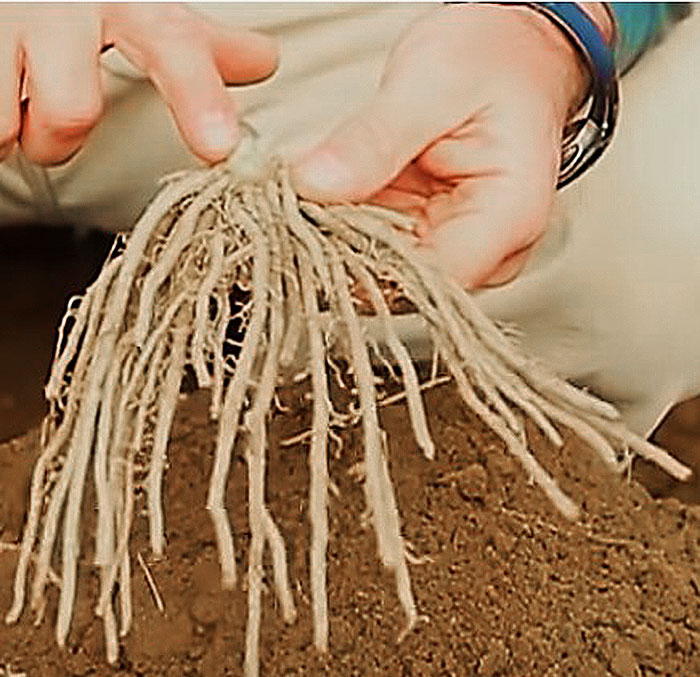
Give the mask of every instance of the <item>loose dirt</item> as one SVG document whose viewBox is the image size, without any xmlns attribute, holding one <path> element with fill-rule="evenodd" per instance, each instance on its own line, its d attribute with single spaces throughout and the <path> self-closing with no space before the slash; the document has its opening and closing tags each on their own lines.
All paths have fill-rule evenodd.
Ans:
<svg viewBox="0 0 700 677">
<path fill-rule="evenodd" d="M 415 445 L 402 405 L 382 409 L 382 424 L 388 433 L 391 473 L 396 486 L 404 533 L 417 560 L 411 567 L 415 595 L 424 621 L 398 645 L 404 619 L 391 578 L 380 567 L 371 528 L 364 526 L 360 460 L 361 432 L 355 429 L 344 432 L 342 449 L 330 464 L 337 492 L 331 499 L 329 564 L 330 652 L 323 657 L 312 649 L 308 576 L 307 467 L 305 446 L 281 447 L 279 441 L 309 427 L 310 407 L 301 390 L 282 391 L 282 402 L 292 410 L 274 415 L 268 463 L 268 502 L 288 545 L 290 571 L 300 618 L 289 627 L 279 617 L 271 585 L 263 598 L 262 675 L 471 675 L 692 676 L 700 674 L 700 510 L 671 498 L 656 500 L 637 482 L 609 475 L 594 454 L 572 438 L 557 454 L 530 429 L 537 456 L 586 511 L 581 523 L 567 523 L 547 502 L 496 440 L 466 411 L 450 386 L 440 386 L 425 395 L 438 459 L 426 462 Z M 35 628 L 26 612 L 18 626 L 0 626 L 0 674 L 55 675 L 241 675 L 246 597 L 240 583 L 235 592 L 221 592 L 214 535 L 205 504 L 214 443 L 205 393 L 194 393 L 181 403 L 171 444 L 165 499 L 168 542 L 165 559 L 153 562 L 148 553 L 148 527 L 144 516 L 136 521 L 133 540 L 134 622 L 130 635 L 123 639 L 117 669 L 104 666 L 101 622 L 92 615 L 98 581 L 93 566 L 94 494 L 86 495 L 78 601 L 67 648 L 59 651 L 52 637 L 57 594 L 53 588 L 43 624 Z M 0 541 L 11 545 L 19 538 L 38 435 L 32 433 L 0 446 Z M 247 560 L 246 475 L 243 457 L 237 455 L 226 496 L 237 540 L 237 570 L 243 575 Z M 16 553 L 5 544 L 0 548 L 0 610 L 8 609 Z M 165 612 L 159 613 L 136 554 L 141 553 L 164 602 Z"/>
</svg>

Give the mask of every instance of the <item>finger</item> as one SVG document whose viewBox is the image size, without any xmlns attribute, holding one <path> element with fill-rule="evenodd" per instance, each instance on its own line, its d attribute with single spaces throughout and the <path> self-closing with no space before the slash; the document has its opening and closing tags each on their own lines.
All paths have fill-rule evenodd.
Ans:
<svg viewBox="0 0 700 677">
<path fill-rule="evenodd" d="M 228 84 L 243 84 L 256 82 L 267 78 L 277 69 L 279 56 L 277 44 L 272 38 L 257 32 L 231 27 L 203 19 L 203 31 L 209 42 L 217 68 L 224 82 Z"/>
<path fill-rule="evenodd" d="M 0 159 L 6 157 L 12 150 L 18 138 L 20 127 L 20 113 L 19 104 L 21 67 L 20 62 L 20 52 L 14 31 L 7 27 L 0 25 Z"/>
<path fill-rule="evenodd" d="M 461 123 L 465 112 L 465 105 L 458 105 L 454 93 L 436 78 L 426 87 L 410 85 L 427 81 L 419 76 L 406 79 L 400 73 L 383 85 L 373 99 L 332 133 L 327 139 L 294 165 L 292 175 L 296 188 L 307 197 L 324 201 L 357 200 L 365 199 L 386 185 L 413 159 L 423 151 L 436 139 Z M 441 98 L 440 105 L 434 103 Z"/>
<path fill-rule="evenodd" d="M 482 282 L 480 286 L 487 286 L 489 287 L 502 285 L 511 281 L 521 272 L 534 248 L 534 241 L 532 244 L 519 251 L 512 254 L 503 260 L 491 274 Z"/>
<path fill-rule="evenodd" d="M 444 208 L 444 213 L 451 214 L 446 220 L 433 224 L 430 230 L 424 234 L 420 245 L 432 259 L 439 262 L 441 268 L 467 288 L 472 288 L 484 285 L 495 276 L 511 257 L 533 245 L 544 231 L 551 205 L 551 199 L 547 194 L 533 193 L 516 177 L 510 175 L 485 178 L 469 184 L 457 191 L 469 199 L 454 199 L 450 209 Z M 520 261 L 510 261 L 511 266 Z"/>
<path fill-rule="evenodd" d="M 508 149 L 508 139 L 514 135 L 506 130 L 496 131 L 493 119 L 475 115 L 464 127 L 443 137 L 433 144 L 414 163 L 427 175 L 442 180 L 454 180 L 460 178 L 477 178 L 481 176 L 496 175 L 502 168 L 513 164 L 512 149 Z"/>
<path fill-rule="evenodd" d="M 421 221 L 425 220 L 425 211 L 428 199 L 418 194 L 409 191 L 398 189 L 391 185 L 374 194 L 369 201 L 374 204 L 407 214 Z"/>
<path fill-rule="evenodd" d="M 555 191 L 559 157 L 558 126 L 535 101 L 529 102 L 519 97 L 517 101 L 493 110 L 488 134 L 458 135 L 440 141 L 421 157 L 420 164 L 428 167 L 439 176 L 459 177 L 459 182 L 451 192 L 435 195 L 426 206 L 426 220 L 430 229 L 427 240 L 453 275 L 469 287 L 484 285 L 487 281 L 504 280 L 524 264 L 525 256 L 515 256 L 533 245 L 545 230 Z"/>
<path fill-rule="evenodd" d="M 169 106 L 182 136 L 193 152 L 207 162 L 216 162 L 224 159 L 230 154 L 240 138 L 240 131 L 237 123 L 234 103 L 226 90 L 212 53 L 204 42 L 195 40 L 187 44 L 163 41 L 157 44 L 154 51 L 146 58 L 146 67 L 152 80 Z"/>
<path fill-rule="evenodd" d="M 81 147 L 90 131 L 99 120 L 102 112 L 102 99 L 99 67 L 100 33 L 98 21 L 88 11 L 68 19 L 49 23 L 37 23 L 29 28 L 24 42 L 28 103 L 21 135 L 21 144 L 26 157 L 33 162 L 48 165 L 64 161 Z"/>
<path fill-rule="evenodd" d="M 433 173 L 425 172 L 420 163 L 420 157 L 416 161 L 409 163 L 391 183 L 391 187 L 407 192 L 413 193 L 427 198 L 436 193 L 446 189 L 450 185 L 436 177 Z"/>
<path fill-rule="evenodd" d="M 415 231 L 418 236 L 422 236 L 429 228 L 427 212 L 435 202 L 452 193 L 454 182 L 452 176 L 447 180 L 439 180 L 422 169 L 420 163 L 421 156 L 418 160 L 407 165 L 401 173 L 385 187 L 381 189 L 368 198 L 368 202 L 406 213 L 415 218 Z"/>
</svg>

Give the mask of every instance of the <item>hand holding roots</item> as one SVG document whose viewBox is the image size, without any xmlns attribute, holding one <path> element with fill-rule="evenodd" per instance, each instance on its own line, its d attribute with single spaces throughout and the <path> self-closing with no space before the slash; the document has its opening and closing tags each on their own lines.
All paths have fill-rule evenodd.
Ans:
<svg viewBox="0 0 700 677">
<path fill-rule="evenodd" d="M 465 404 L 498 435 L 534 481 L 567 517 L 576 518 L 577 508 L 528 450 L 523 418 L 530 418 L 555 446 L 563 444 L 558 427 L 565 426 L 586 440 L 613 469 L 620 470 L 632 453 L 651 459 L 680 479 L 690 474 L 681 464 L 626 429 L 612 407 L 572 387 L 520 352 L 478 308 L 468 294 L 416 258 L 402 231 L 408 218 L 370 205 L 322 207 L 296 198 L 283 167 L 275 165 L 264 180 L 239 182 L 227 169 L 200 170 L 170 177 L 128 237 L 119 237 L 99 276 L 82 297 L 71 300 L 62 324 L 46 392 L 50 410 L 44 424 L 42 453 L 33 473 L 29 512 L 21 546 L 8 622 L 17 621 L 24 606 L 29 563 L 35 566 L 30 595 L 30 606 L 41 615 L 58 532 L 62 526 L 62 581 L 56 628 L 58 644 L 65 643 L 74 606 L 83 490 L 91 464 L 97 497 L 96 563 L 100 573 L 100 595 L 95 612 L 103 618 L 108 661 L 118 659 L 117 619 L 123 636 L 131 623 L 129 538 L 135 512 L 135 487 L 145 488 L 152 551 L 161 556 L 165 541 L 161 492 L 171 426 L 185 372 L 191 369 L 199 386 L 211 390 L 211 416 L 219 425 L 207 505 L 216 531 L 224 586 L 235 585 L 234 539 L 224 500 L 233 449 L 240 437 L 247 463 L 250 542 L 248 557 L 248 615 L 245 664 L 246 676 L 257 675 L 264 548 L 270 547 L 275 588 L 285 620 L 293 622 L 297 611 L 288 578 L 284 540 L 265 502 L 267 420 L 279 382 L 290 364 L 303 360 L 310 378 L 314 401 L 308 458 L 310 470 L 310 569 L 315 646 L 324 651 L 328 645 L 326 570 L 329 478 L 327 460 L 328 436 L 341 414 L 331 400 L 329 381 L 339 356 L 354 381 L 354 420 L 360 421 L 364 437 L 365 494 L 381 560 L 395 575 L 398 595 L 411 628 L 418 617 L 378 410 L 375 363 L 389 364 L 403 391 L 416 442 L 429 459 L 435 453 L 423 406 L 420 379 L 408 349 L 397 332 L 385 293 L 388 280 L 427 325 L 439 369 L 452 378 Z M 371 316 L 359 312 L 358 288 Z M 114 608 L 113 592 L 119 583 L 119 611 Z"/>
</svg>

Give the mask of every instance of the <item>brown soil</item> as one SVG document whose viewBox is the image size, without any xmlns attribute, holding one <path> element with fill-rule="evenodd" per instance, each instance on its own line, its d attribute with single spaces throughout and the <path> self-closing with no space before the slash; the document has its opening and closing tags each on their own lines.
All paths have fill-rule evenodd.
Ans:
<svg viewBox="0 0 700 677">
<path fill-rule="evenodd" d="M 408 432 L 402 407 L 385 409 L 382 420 L 390 435 L 393 471 L 406 535 L 418 555 L 428 555 L 432 561 L 411 567 L 417 601 L 428 619 L 399 646 L 394 643 L 403 621 L 391 580 L 377 563 L 372 533 L 362 528 L 363 495 L 358 480 L 349 473 L 361 450 L 358 430 L 348 433 L 343 454 L 332 462 L 332 474 L 341 494 L 331 500 L 330 596 L 332 652 L 324 658 L 312 651 L 307 576 L 306 468 L 303 447 L 280 450 L 274 439 L 304 429 L 308 416 L 299 405 L 296 414 L 279 417 L 271 450 L 268 498 L 287 541 L 300 618 L 295 626 L 285 627 L 277 615 L 272 594 L 266 594 L 263 675 L 566 675 L 655 675 L 694 676 L 700 674 L 700 508 L 686 506 L 673 499 L 653 500 L 640 485 L 608 476 L 591 453 L 572 440 L 558 456 L 537 440 L 536 453 L 587 510 L 584 522 L 572 526 L 559 518 L 492 438 L 463 409 L 447 388 L 427 394 L 439 456 L 432 464 L 421 459 Z M 57 597 L 53 589 L 46 622 L 36 629 L 27 613 L 17 627 L 0 626 L 0 677 L 17 672 L 29 675 L 240 675 L 246 595 L 220 592 L 213 534 L 204 506 L 212 443 L 202 394 L 185 401 L 175 432 L 167 483 L 168 550 L 165 561 L 149 560 L 143 520 L 137 523 L 132 553 L 143 552 L 166 604 L 164 617 L 157 612 L 140 567 L 134 562 L 135 625 L 124 642 L 119 669 L 105 667 L 101 626 L 91 615 L 96 581 L 91 567 L 93 494 L 86 495 L 81 588 L 68 648 L 60 652 L 54 644 L 52 622 Z M 94 234 L 84 239 L 54 228 L 0 230 L 0 439 L 8 439 L 36 425 L 42 413 L 41 391 L 59 318 L 69 294 L 82 290 L 101 262 L 110 239 Z M 0 446 L 0 544 L 17 542 L 26 504 L 27 484 L 36 450 L 35 432 Z M 696 469 L 700 467 L 700 399 L 679 407 L 655 437 Z M 237 535 L 239 572 L 244 573 L 247 542 L 244 463 L 240 457 L 233 470 L 229 500 Z M 673 494 L 690 503 L 700 499 L 700 471 L 692 483 L 682 486 L 638 463 L 634 472 L 656 496 Z M 0 618 L 8 607 L 16 553 L 0 545 Z"/>
<path fill-rule="evenodd" d="M 417 451 L 400 404 L 383 410 L 383 424 L 389 434 L 391 467 L 407 539 L 424 562 L 411 566 L 416 597 L 426 620 L 400 644 L 395 643 L 404 622 L 391 579 L 378 564 L 371 530 L 362 528 L 363 493 L 360 480 L 350 471 L 360 458 L 360 431 L 347 431 L 341 456 L 332 460 L 332 475 L 340 494 L 331 499 L 331 543 L 329 553 L 331 652 L 324 657 L 312 650 L 306 550 L 308 539 L 305 447 L 280 448 L 277 441 L 308 426 L 308 405 L 295 390 L 282 393 L 293 412 L 275 415 L 269 461 L 268 499 L 286 540 L 299 617 L 296 625 L 284 626 L 271 591 L 265 595 L 262 675 L 620 675 L 700 675 L 700 508 L 685 506 L 675 499 L 653 500 L 641 485 L 608 475 L 594 455 L 572 439 L 556 454 L 531 430 L 537 455 L 587 511 L 581 524 L 566 523 L 550 506 L 494 438 L 466 412 L 448 386 L 426 395 L 438 452 L 436 462 L 426 462 Z M 141 570 L 134 562 L 135 623 L 123 644 L 118 670 L 104 667 L 101 624 L 91 615 L 96 582 L 91 565 L 91 518 L 83 524 L 82 584 L 68 647 L 62 651 L 54 645 L 51 622 L 57 600 L 53 589 L 45 623 L 35 629 L 26 614 L 18 626 L 0 628 L 0 664 L 31 675 L 240 675 L 246 605 L 244 591 L 220 592 L 212 526 L 204 507 L 214 432 L 206 420 L 206 398 L 199 392 L 183 403 L 171 444 L 166 504 L 169 543 L 164 561 L 148 561 L 146 519 L 137 521 L 132 553 L 143 552 L 165 602 L 165 615 L 158 613 Z M 21 525 L 36 434 L 0 446 L 0 540 L 16 542 Z M 238 542 L 239 571 L 243 571 L 247 546 L 244 462 L 240 455 L 234 464 L 228 498 Z M 0 552 L 0 609 L 8 608 L 15 552 Z M 91 515 L 94 498 L 87 494 L 84 515 Z"/>
</svg>

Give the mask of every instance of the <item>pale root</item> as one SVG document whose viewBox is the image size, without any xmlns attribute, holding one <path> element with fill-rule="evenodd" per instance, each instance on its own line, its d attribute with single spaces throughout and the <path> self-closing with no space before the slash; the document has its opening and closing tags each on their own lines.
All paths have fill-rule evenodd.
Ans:
<svg viewBox="0 0 700 677">
<path fill-rule="evenodd" d="M 198 386 L 211 391 L 210 416 L 219 423 L 207 502 L 216 535 L 224 587 L 237 585 L 234 537 L 225 500 L 233 452 L 239 448 L 248 465 L 248 518 L 251 535 L 247 576 L 248 615 L 244 669 L 246 677 L 258 675 L 265 576 L 264 553 L 269 548 L 273 584 L 285 622 L 296 620 L 296 603 L 290 580 L 284 536 L 266 502 L 267 447 L 270 412 L 279 405 L 278 386 L 309 381 L 313 405 L 311 427 L 283 444 L 309 443 L 309 565 L 314 647 L 324 652 L 329 644 L 327 569 L 329 491 L 335 486 L 329 476 L 328 453 L 341 428 L 361 424 L 364 443 L 363 473 L 366 502 L 381 561 L 394 573 L 398 596 L 406 617 L 406 633 L 419 619 L 408 566 L 413 562 L 402 535 L 401 511 L 390 474 L 391 461 L 378 410 L 382 404 L 404 402 L 417 445 L 429 460 L 437 454 L 423 402 L 425 389 L 452 379 L 466 407 L 496 434 L 529 475 L 565 516 L 575 520 L 580 509 L 528 449 L 525 422 L 529 418 L 555 446 L 561 446 L 564 427 L 584 439 L 612 470 L 623 471 L 632 452 L 655 462 L 675 477 L 686 478 L 690 471 L 670 456 L 623 428 L 613 407 L 566 383 L 538 362 L 522 354 L 508 335 L 480 311 L 471 296 L 414 255 L 412 219 L 379 207 L 345 205 L 326 207 L 297 199 L 283 165 L 273 164 L 264 178 L 240 180 L 228 169 L 217 168 L 181 173 L 168 178 L 129 236 L 119 237 L 102 270 L 82 298 L 72 298 L 60 328 L 55 357 L 46 388 L 49 410 L 42 432 L 42 451 L 32 477 L 29 512 L 19 551 L 12 606 L 5 621 L 17 622 L 24 606 L 30 563 L 35 564 L 30 605 L 41 617 L 59 530 L 62 526 L 61 591 L 55 632 L 59 643 L 65 643 L 74 609 L 84 487 L 91 466 L 97 499 L 96 565 L 101 585 L 95 612 L 103 618 L 107 661 L 116 662 L 120 639 L 131 626 L 131 529 L 143 507 L 149 519 L 152 554 L 167 557 L 166 523 L 162 484 L 167 477 L 168 444 L 184 376 L 191 371 Z M 400 330 L 388 284 L 425 328 L 433 359 L 427 370 L 417 365 Z M 112 600 L 119 584 L 118 611 Z M 342 403 L 330 395 L 341 390 Z M 383 378 L 386 392 L 377 392 Z"/>
</svg>

